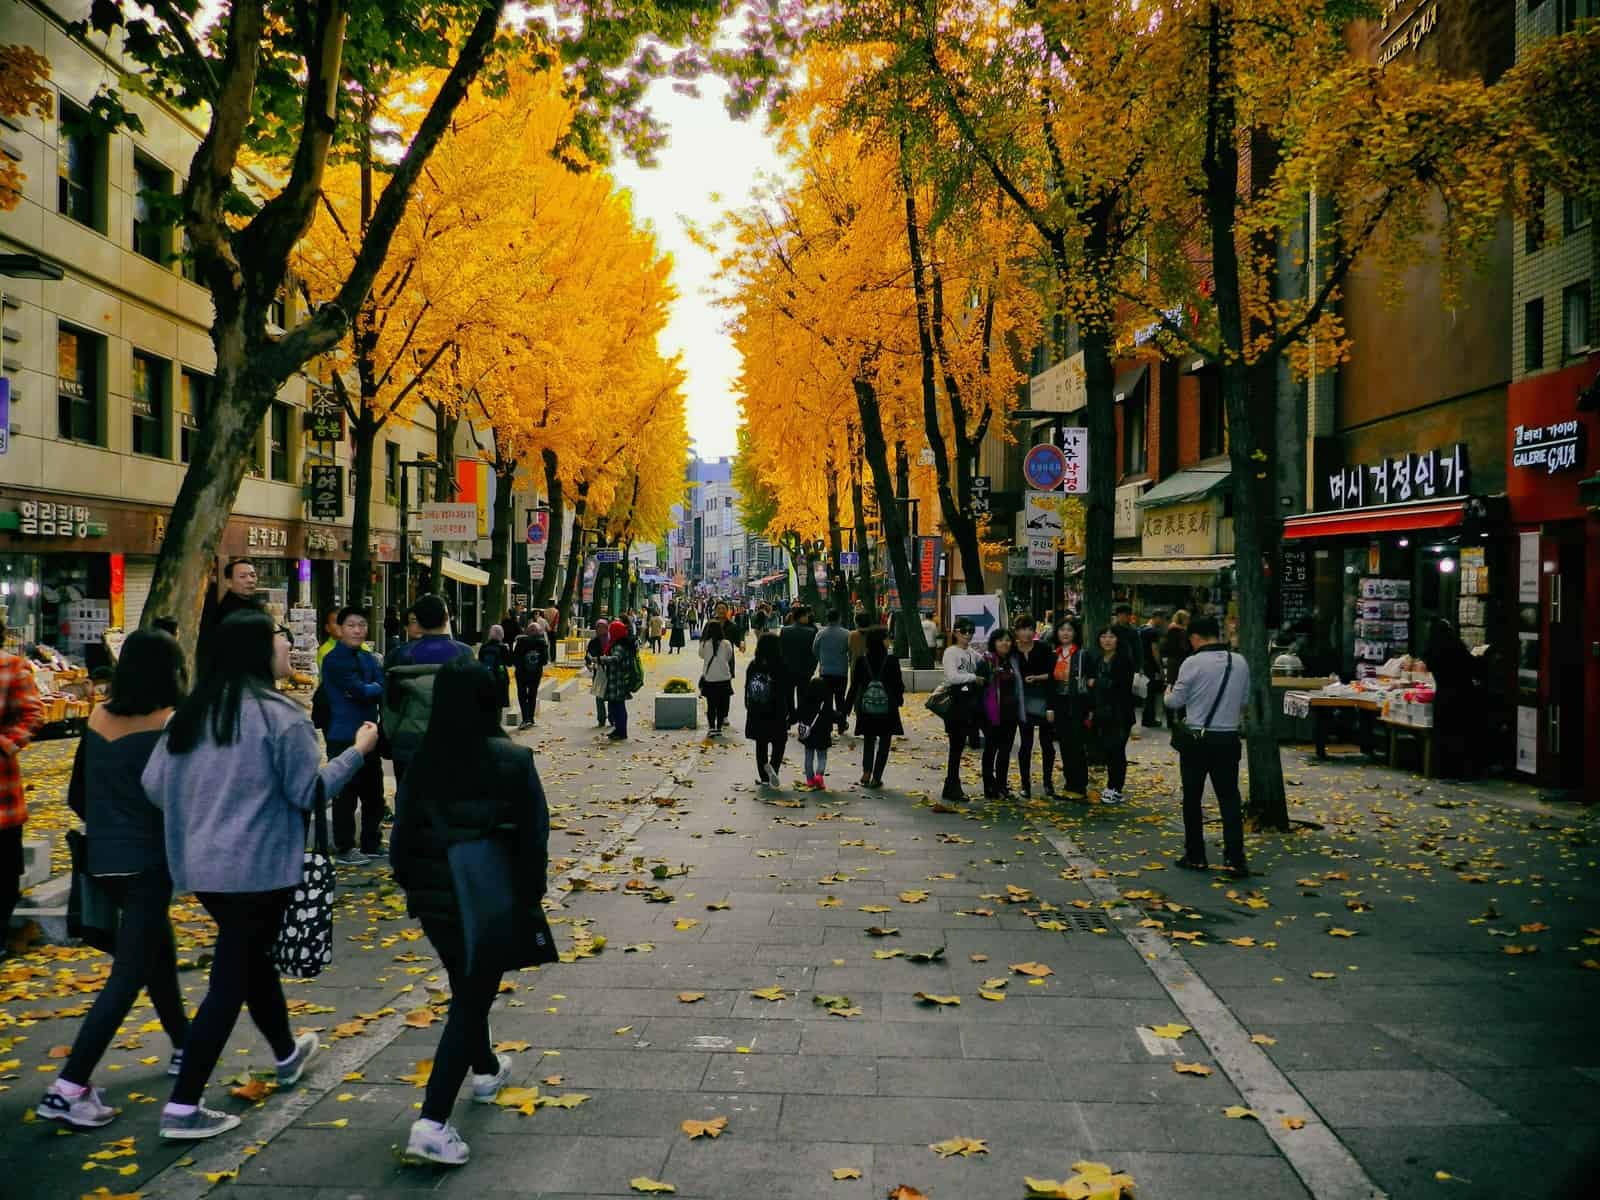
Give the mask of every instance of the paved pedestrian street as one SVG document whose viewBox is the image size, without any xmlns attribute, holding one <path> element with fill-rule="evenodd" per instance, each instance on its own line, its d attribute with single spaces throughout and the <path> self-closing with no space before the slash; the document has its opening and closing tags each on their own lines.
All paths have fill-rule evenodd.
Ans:
<svg viewBox="0 0 1600 1200">
<path fill-rule="evenodd" d="M 212 1142 L 172 1147 L 155 1138 L 168 1049 L 148 1006 L 135 1009 L 96 1078 L 123 1117 L 100 1132 L 71 1134 L 29 1116 L 108 960 L 85 949 L 38 950 L 1 966 L 0 1196 L 348 1200 L 420 1193 L 550 1200 L 658 1193 L 723 1200 L 913 1197 L 947 1200 L 1116 1194 L 1073 1186 L 1104 1164 L 1139 1199 L 1584 1196 L 1600 1143 L 1600 1045 L 1588 1024 L 1600 991 L 1600 918 L 1593 814 L 1541 806 L 1527 790 L 1472 791 L 1369 766 L 1313 765 L 1300 748 L 1285 750 L 1298 833 L 1248 839 L 1254 877 L 1233 884 L 1172 869 L 1181 845 L 1174 758 L 1162 733 L 1135 740 L 1128 804 L 1092 807 L 1040 800 L 953 810 L 935 801 L 944 740 L 918 705 L 878 792 L 860 790 L 855 739 L 835 742 L 827 792 L 800 791 L 792 743 L 784 788 L 758 793 L 749 742 L 653 729 L 640 703 L 631 742 L 604 742 L 585 694 L 544 709 L 531 732 L 552 807 L 552 921 L 572 961 L 507 976 L 492 1033 L 517 1066 L 497 1105 L 456 1108 L 472 1161 L 458 1170 L 408 1168 L 397 1161 L 435 1048 L 442 975 L 383 865 L 343 872 L 336 963 L 321 979 L 288 987 L 297 1027 L 320 1029 L 325 1045 L 299 1089 L 281 1096 L 250 1081 L 271 1059 L 245 1020 L 207 1095 L 244 1116 L 242 1129 Z M 205 928 L 192 901 L 177 908 L 189 961 L 202 964 Z M 181 976 L 192 1004 L 205 990 L 196 968 Z M 49 791 L 49 744 L 30 752 Z M 657 682 L 685 660 L 664 658 L 650 669 Z"/>
</svg>

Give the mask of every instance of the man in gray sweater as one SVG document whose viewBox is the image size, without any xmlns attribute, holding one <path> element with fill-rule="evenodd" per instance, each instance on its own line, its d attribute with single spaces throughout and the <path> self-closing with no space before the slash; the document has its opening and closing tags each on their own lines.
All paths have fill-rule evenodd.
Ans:
<svg viewBox="0 0 1600 1200">
<path fill-rule="evenodd" d="M 1208 867 L 1201 805 L 1206 779 L 1210 779 L 1218 801 L 1223 827 L 1225 867 L 1238 877 L 1249 875 L 1244 852 L 1239 775 L 1241 752 L 1240 718 L 1249 695 L 1250 676 L 1247 661 L 1219 641 L 1220 629 L 1216 617 L 1200 616 L 1189 622 L 1189 639 L 1194 652 L 1184 661 L 1177 678 L 1167 690 L 1165 701 L 1167 709 L 1183 713 L 1194 735 L 1192 747 L 1180 754 L 1186 851 L 1178 866 L 1202 871 Z"/>
<path fill-rule="evenodd" d="M 848 688 L 850 661 L 848 632 L 842 625 L 840 612 L 836 609 L 828 611 L 826 625 L 816 633 L 813 643 L 813 654 L 817 661 L 819 673 L 832 693 L 834 711 L 837 715 L 839 731 L 844 732 L 848 724 L 844 713 L 846 693 Z"/>
</svg>

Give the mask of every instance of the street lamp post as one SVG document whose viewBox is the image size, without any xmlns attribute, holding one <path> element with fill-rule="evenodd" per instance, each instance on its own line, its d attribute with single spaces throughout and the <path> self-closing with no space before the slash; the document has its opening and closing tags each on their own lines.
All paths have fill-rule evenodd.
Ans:
<svg viewBox="0 0 1600 1200">
<path fill-rule="evenodd" d="M 399 501 L 400 513 L 401 562 L 402 570 L 401 595 L 403 605 L 409 605 L 411 596 L 409 525 L 409 470 L 437 470 L 439 465 L 437 461 L 426 459 L 399 462 L 401 472 Z"/>
</svg>

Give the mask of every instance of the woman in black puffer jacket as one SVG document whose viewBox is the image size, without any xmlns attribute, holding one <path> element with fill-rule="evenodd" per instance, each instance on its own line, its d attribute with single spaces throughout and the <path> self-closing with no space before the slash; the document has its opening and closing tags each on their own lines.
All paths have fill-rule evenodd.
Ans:
<svg viewBox="0 0 1600 1200">
<path fill-rule="evenodd" d="M 419 1120 L 413 1123 L 406 1158 L 456 1166 L 468 1161 L 468 1146 L 447 1121 L 457 1093 L 470 1068 L 473 1101 L 491 1104 L 510 1075 L 510 1059 L 492 1051 L 487 1018 L 499 988 L 500 972 L 465 973 L 465 943 L 448 854 L 450 845 L 478 839 L 494 831 L 511 840 L 519 873 L 518 911 L 538 916 L 546 885 L 549 813 L 531 750 L 510 740 L 499 725 L 503 694 L 487 667 L 463 658 L 443 666 L 436 679 L 430 725 L 404 777 L 395 807 L 398 814 L 390 848 L 395 876 L 407 893 L 408 911 L 418 919 L 448 972 L 451 991 L 449 1014 L 440 1039 Z"/>
</svg>

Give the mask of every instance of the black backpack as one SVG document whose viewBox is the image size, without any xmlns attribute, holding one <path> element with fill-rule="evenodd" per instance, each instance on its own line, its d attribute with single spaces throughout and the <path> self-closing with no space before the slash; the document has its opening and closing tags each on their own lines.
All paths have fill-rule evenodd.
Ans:
<svg viewBox="0 0 1600 1200">
<path fill-rule="evenodd" d="M 747 712 L 751 715 L 760 716 L 771 716 L 776 712 L 777 696 L 776 682 L 770 675 L 764 672 L 751 671 L 747 673 L 744 695 L 744 700 Z"/>
</svg>

